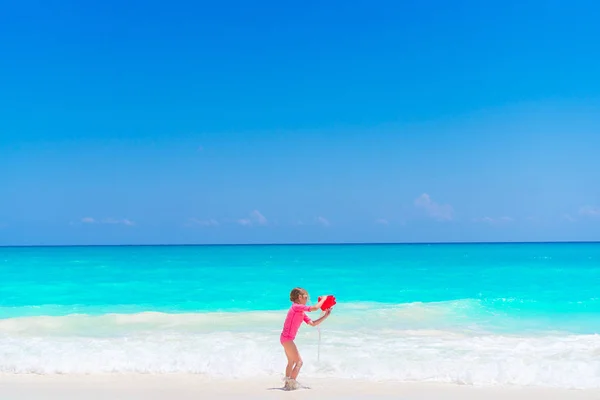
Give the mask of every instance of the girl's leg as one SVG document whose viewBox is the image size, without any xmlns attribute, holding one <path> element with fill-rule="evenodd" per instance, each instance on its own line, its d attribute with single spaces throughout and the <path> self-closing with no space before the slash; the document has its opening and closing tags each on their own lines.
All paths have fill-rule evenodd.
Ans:
<svg viewBox="0 0 600 400">
<path fill-rule="evenodd" d="M 282 342 L 288 362 L 286 369 L 286 378 L 290 378 L 296 380 L 302 365 L 302 360 L 295 344 L 292 340 Z"/>
<path fill-rule="evenodd" d="M 295 364 L 294 368 L 293 368 L 291 377 L 293 380 L 297 380 L 298 375 L 303 364 L 303 362 L 301 358 L 299 358 L 299 359 Z"/>
</svg>

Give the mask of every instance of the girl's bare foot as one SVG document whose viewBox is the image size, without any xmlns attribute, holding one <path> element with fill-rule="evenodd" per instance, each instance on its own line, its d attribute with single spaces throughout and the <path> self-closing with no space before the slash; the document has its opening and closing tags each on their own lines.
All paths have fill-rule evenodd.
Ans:
<svg viewBox="0 0 600 400">
<path fill-rule="evenodd" d="M 286 378 L 285 381 L 284 390 L 289 391 L 293 390 L 297 390 L 299 386 L 296 380 L 295 380 L 291 378 Z"/>
</svg>

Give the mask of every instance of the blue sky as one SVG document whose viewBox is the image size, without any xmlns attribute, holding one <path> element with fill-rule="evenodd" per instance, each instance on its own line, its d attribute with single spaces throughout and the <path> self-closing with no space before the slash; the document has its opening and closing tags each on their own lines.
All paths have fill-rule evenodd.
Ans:
<svg viewBox="0 0 600 400">
<path fill-rule="evenodd" d="M 372 1 L 304 3 L 265 2 L 109 2 L 25 2 L 4 3 L 0 21 L 0 245 L 74 244 L 509 241 L 598 240 L 600 236 L 600 59 L 598 48 L 600 5 L 594 2 L 504 1 L 490 5 L 475 1 L 377 2 Z"/>
</svg>

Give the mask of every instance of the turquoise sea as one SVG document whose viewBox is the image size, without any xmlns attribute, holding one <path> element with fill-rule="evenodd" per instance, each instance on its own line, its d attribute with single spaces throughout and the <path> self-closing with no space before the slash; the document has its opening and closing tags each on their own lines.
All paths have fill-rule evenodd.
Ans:
<svg viewBox="0 0 600 400">
<path fill-rule="evenodd" d="M 296 340 L 305 362 L 302 375 L 370 380 L 430 381 L 480 385 L 526 385 L 580 388 L 600 388 L 600 243 L 542 243 L 538 244 L 460 244 L 205 246 L 36 247 L 0 247 L 0 373 L 195 373 L 208 376 L 235 377 L 282 376 L 286 361 L 278 340 L 293 286 L 306 287 L 313 301 L 321 294 L 335 294 L 338 303 L 330 318 L 318 329 L 304 325 Z"/>
</svg>

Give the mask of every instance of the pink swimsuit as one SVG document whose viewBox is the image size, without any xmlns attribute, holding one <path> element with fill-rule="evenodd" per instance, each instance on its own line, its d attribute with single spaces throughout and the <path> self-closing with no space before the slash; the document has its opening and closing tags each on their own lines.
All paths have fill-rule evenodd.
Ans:
<svg viewBox="0 0 600 400">
<path fill-rule="evenodd" d="M 280 337 L 280 342 L 282 343 L 290 340 L 294 340 L 297 332 L 303 320 L 306 323 L 310 323 L 311 319 L 305 314 L 306 311 L 310 311 L 310 306 L 294 303 L 290 308 L 288 312 L 284 323 L 283 330 Z"/>
</svg>

